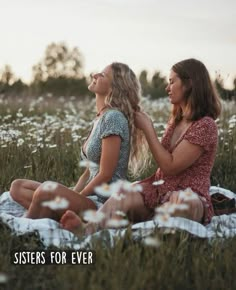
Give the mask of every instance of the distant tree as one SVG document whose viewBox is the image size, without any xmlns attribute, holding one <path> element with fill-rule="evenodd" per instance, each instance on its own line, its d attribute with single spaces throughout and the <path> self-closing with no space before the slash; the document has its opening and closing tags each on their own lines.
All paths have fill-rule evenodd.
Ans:
<svg viewBox="0 0 236 290">
<path fill-rule="evenodd" d="M 15 76 L 10 65 L 5 65 L 3 69 L 1 70 L 0 75 L 0 81 L 1 83 L 6 85 L 9 86 L 15 81 Z"/>
<path fill-rule="evenodd" d="M 145 96 L 149 95 L 150 93 L 150 84 L 147 78 L 148 73 L 146 72 L 148 71 L 145 70 L 141 71 L 141 72 L 139 76 L 139 80 L 141 85 L 142 90 L 142 94 Z"/>
<path fill-rule="evenodd" d="M 33 74 L 34 80 L 39 81 L 45 81 L 49 78 L 57 78 L 61 77 L 68 78 L 82 78 L 82 56 L 77 47 L 71 49 L 67 47 L 65 43 L 53 43 L 47 46 L 43 59 L 37 64 L 33 68 Z"/>
<path fill-rule="evenodd" d="M 27 95 L 28 93 L 28 84 L 27 86 L 24 82 L 23 83 L 21 79 L 17 79 L 11 86 L 11 90 L 9 90 L 13 93 L 11 94 L 18 95 Z"/>
<path fill-rule="evenodd" d="M 77 47 L 71 48 L 73 49 L 68 48 L 66 44 L 62 42 L 63 43 L 53 43 L 47 46 L 43 59 L 37 64 L 33 66 L 33 82 L 31 86 L 32 91 L 37 94 L 46 93 L 51 93 L 54 95 L 77 95 L 84 96 L 87 92 L 87 82 L 85 77 L 83 76 L 82 69 L 83 58 L 78 48 Z"/>
<path fill-rule="evenodd" d="M 0 94 L 2 94 L 6 96 L 13 96 L 11 97 L 20 96 L 24 96 L 28 94 L 28 87 L 24 82 L 23 84 L 22 80 L 17 78 L 14 73 L 10 65 L 9 66 L 8 64 L 4 66 L 2 70 L 0 70 Z"/>
<path fill-rule="evenodd" d="M 223 79 L 219 76 L 217 76 L 214 82 L 216 89 L 221 97 L 221 98 L 225 100 L 229 100 L 236 99 L 236 88 L 232 89 L 233 90 L 225 89 L 224 87 L 224 83 Z M 234 87 L 236 83 L 236 78 L 234 81 Z"/>
<path fill-rule="evenodd" d="M 164 78 L 158 70 L 157 73 L 156 71 L 152 77 L 151 82 L 151 86 L 150 93 L 151 97 L 155 99 L 160 98 L 161 98 L 167 95 L 166 90 L 165 92 L 166 85 L 167 87 L 167 82 L 165 76 Z"/>
</svg>

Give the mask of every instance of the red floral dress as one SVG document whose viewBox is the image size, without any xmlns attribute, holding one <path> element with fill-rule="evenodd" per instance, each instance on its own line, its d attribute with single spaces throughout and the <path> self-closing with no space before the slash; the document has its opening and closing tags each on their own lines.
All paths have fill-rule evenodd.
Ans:
<svg viewBox="0 0 236 290">
<path fill-rule="evenodd" d="M 214 163 L 216 153 L 218 137 L 217 125 L 211 117 L 205 117 L 193 122 L 187 130 L 176 143 L 172 149 L 170 143 L 175 128 L 175 124 L 169 122 L 162 138 L 161 142 L 165 149 L 172 153 L 182 140 L 187 140 L 193 144 L 201 145 L 204 149 L 203 153 L 192 165 L 182 172 L 176 175 L 169 176 L 164 174 L 160 168 L 158 168 L 157 172 L 153 175 L 140 182 L 143 188 L 142 196 L 146 207 L 152 209 L 168 201 L 172 192 L 185 189 L 189 187 L 196 193 L 198 194 L 204 205 L 204 216 L 203 223 L 205 224 L 209 223 L 214 213 L 209 193 L 211 171 Z M 163 185 L 154 186 L 152 185 L 153 181 L 164 180 Z"/>
</svg>

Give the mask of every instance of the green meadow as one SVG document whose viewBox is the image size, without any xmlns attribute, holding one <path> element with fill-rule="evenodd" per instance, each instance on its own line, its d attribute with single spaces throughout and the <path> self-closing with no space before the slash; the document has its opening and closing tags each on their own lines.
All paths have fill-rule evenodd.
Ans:
<svg viewBox="0 0 236 290">
<path fill-rule="evenodd" d="M 160 240 L 160 245 L 156 247 L 132 240 L 131 232 L 128 228 L 126 236 L 117 240 L 113 248 L 104 247 L 101 240 L 93 244 L 96 252 L 96 265 L 85 266 L 81 265 L 11 265 L 10 260 L 10 251 L 24 248 L 30 250 L 44 250 L 43 246 L 37 238 L 37 234 L 30 234 L 18 237 L 12 234 L 6 225 L 0 222 L 0 289 L 22 290 L 69 289 L 115 290 L 122 289 L 136 290 L 167 289 L 236 289 L 236 238 L 210 240 L 197 238 L 185 232 L 166 233 L 157 229 L 153 236 Z M 55 98 L 48 95 L 37 99 L 23 98 L 0 98 L 0 186 L 1 192 L 9 190 L 11 182 L 17 178 L 26 178 L 41 181 L 50 180 L 57 181 L 68 186 L 73 186 L 84 169 L 79 167 L 80 149 L 91 126 L 95 114 L 95 103 L 93 99 L 78 100 L 74 97 L 67 98 L 61 97 Z M 219 134 L 219 141 L 217 155 L 211 178 L 212 185 L 218 185 L 236 192 L 236 109 L 235 102 L 222 101 L 223 111 L 217 122 Z M 168 99 L 150 100 L 146 98 L 142 100 L 144 109 L 152 118 L 159 137 L 161 137 L 168 119 L 170 106 Z M 155 171 L 154 162 L 139 179 L 149 175 Z"/>
</svg>

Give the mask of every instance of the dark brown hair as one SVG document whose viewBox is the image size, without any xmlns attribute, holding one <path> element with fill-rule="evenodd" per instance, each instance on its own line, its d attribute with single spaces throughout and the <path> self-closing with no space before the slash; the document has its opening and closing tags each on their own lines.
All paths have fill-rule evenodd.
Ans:
<svg viewBox="0 0 236 290">
<path fill-rule="evenodd" d="M 206 116 L 212 117 L 214 120 L 218 117 L 221 111 L 221 105 L 219 97 L 211 81 L 208 71 L 203 63 L 195 59 L 188 59 L 181 61 L 172 66 L 172 70 L 176 73 L 181 80 L 186 89 L 185 96 L 184 95 L 186 107 L 185 105 L 184 113 L 179 105 L 174 105 L 172 111 L 172 119 L 177 123 L 184 117 L 189 120 L 194 121 Z"/>
</svg>

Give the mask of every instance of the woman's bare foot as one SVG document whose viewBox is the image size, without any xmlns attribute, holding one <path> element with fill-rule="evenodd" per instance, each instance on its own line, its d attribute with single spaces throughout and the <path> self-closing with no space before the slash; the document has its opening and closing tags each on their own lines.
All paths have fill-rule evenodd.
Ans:
<svg viewBox="0 0 236 290">
<path fill-rule="evenodd" d="M 60 223 L 63 228 L 74 233 L 78 233 L 83 227 L 83 223 L 80 217 L 74 212 L 70 210 L 67 210 L 63 215 L 60 220 Z"/>
</svg>

